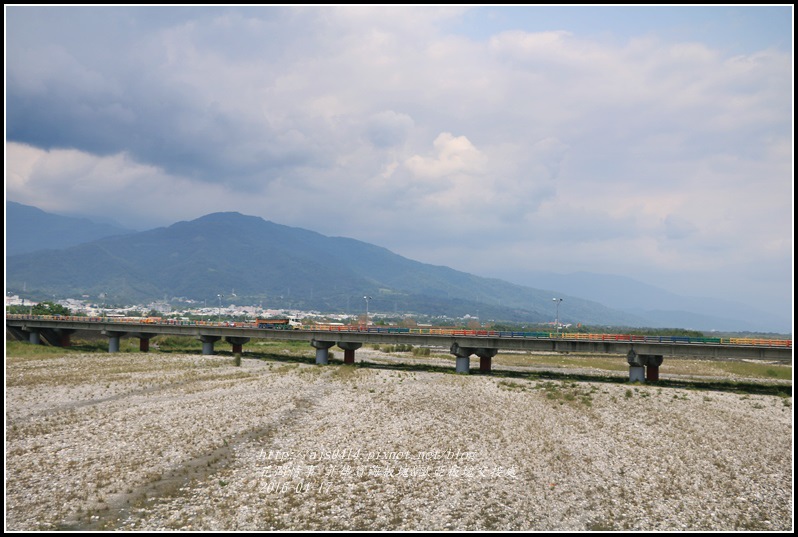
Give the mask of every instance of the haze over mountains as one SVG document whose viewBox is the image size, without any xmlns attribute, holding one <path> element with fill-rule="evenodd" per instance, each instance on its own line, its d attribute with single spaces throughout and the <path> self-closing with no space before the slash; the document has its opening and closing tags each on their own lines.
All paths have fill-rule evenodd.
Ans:
<svg viewBox="0 0 798 537">
<path fill-rule="evenodd" d="M 41 250 L 52 249 L 61 249 L 71 246 L 110 236 L 128 234 L 134 231 L 110 224 L 97 223 L 85 218 L 77 218 L 57 215 L 45 212 L 35 207 L 7 201 L 6 206 L 6 255 L 9 256 Z"/>
<path fill-rule="evenodd" d="M 228 304 L 234 291 L 236 304 L 259 304 L 272 308 L 316 309 L 325 312 L 361 313 L 365 295 L 371 296 L 370 311 L 459 316 L 468 314 L 484 320 L 527 322 L 552 322 L 555 317 L 552 296 L 564 297 L 559 316 L 564 323 L 692 328 L 706 330 L 790 332 L 790 321 L 773 319 L 742 304 L 713 299 L 684 297 L 624 277 L 583 273 L 564 275 L 538 273 L 528 274 L 527 287 L 495 279 L 482 278 L 449 268 L 415 262 L 380 247 L 348 238 L 333 237 L 236 213 L 215 213 L 190 221 L 142 232 L 133 232 L 77 219 L 52 215 L 28 206 L 7 202 L 6 246 L 7 250 L 7 288 L 57 296 L 106 295 L 109 301 L 147 301 L 169 297 L 185 297 L 215 304 L 220 293 Z M 35 246 L 43 246 L 39 251 L 22 252 Z"/>
</svg>

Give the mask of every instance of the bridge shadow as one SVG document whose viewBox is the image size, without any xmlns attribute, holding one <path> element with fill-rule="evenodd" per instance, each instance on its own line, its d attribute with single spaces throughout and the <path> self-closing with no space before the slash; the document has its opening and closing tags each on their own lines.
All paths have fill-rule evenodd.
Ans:
<svg viewBox="0 0 798 537">
<path fill-rule="evenodd" d="M 792 397 L 792 385 L 722 379 L 714 380 L 685 378 L 665 379 L 644 384 L 658 387 L 747 394 L 774 395 Z M 472 368 L 469 374 L 511 379 L 605 383 L 606 384 L 631 384 L 624 376 L 598 373 L 577 373 L 546 370 L 524 371 L 500 369 L 494 369 L 488 374 L 484 374 Z M 426 372 L 456 375 L 454 362 L 440 365 L 415 362 L 372 362 L 362 359 L 354 364 L 355 367 L 407 372 Z M 265 352 L 246 352 L 243 356 L 247 358 L 288 363 L 299 363 L 315 365 L 315 356 L 288 355 Z M 87 339 L 76 340 L 64 349 L 70 352 L 107 353 L 108 345 L 105 339 Z M 201 353 L 201 348 L 170 347 L 165 346 L 153 349 L 159 353 L 170 354 Z M 233 356 L 232 351 L 216 351 L 216 356 Z M 343 360 L 330 358 L 328 362 L 332 365 L 343 365 Z M 121 352 L 139 352 L 132 349 L 126 349 Z"/>
<path fill-rule="evenodd" d="M 792 396 L 792 385 L 760 383 L 747 381 L 694 379 L 685 378 L 683 379 L 666 379 L 645 382 L 646 386 L 744 394 Z M 639 383 L 630 383 L 624 376 L 584 373 L 569 373 L 557 371 L 525 371 L 494 369 L 489 373 L 482 373 L 472 368 L 469 375 L 509 379 L 561 381 L 566 382 L 586 382 L 625 385 L 635 385 Z M 394 362 L 390 363 L 361 360 L 354 363 L 353 367 L 368 369 L 407 372 L 423 372 L 456 375 L 454 363 L 450 366 L 424 363 Z M 315 357 L 290 356 L 267 353 L 247 353 L 246 357 L 286 363 L 301 363 L 315 365 Z M 328 364 L 338 366 L 345 365 L 341 359 L 331 358 Z"/>
</svg>

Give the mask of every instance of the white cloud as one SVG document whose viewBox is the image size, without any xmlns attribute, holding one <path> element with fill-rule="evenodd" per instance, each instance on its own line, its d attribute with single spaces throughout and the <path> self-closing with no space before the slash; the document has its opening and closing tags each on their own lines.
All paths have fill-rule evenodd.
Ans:
<svg viewBox="0 0 798 537">
<path fill-rule="evenodd" d="M 184 178 L 169 175 L 153 166 L 137 163 L 124 154 L 100 157 L 76 150 L 42 150 L 23 144 L 6 142 L 6 194 L 9 199 L 58 214 L 83 214 L 113 220 L 130 228 L 147 229 L 185 219 L 192 219 L 217 210 L 228 210 L 236 205 L 235 197 L 222 186 L 193 182 Z"/>
<path fill-rule="evenodd" d="M 484 155 L 475 148 L 465 136 L 456 137 L 449 133 L 442 133 L 436 137 L 433 144 L 436 154 L 431 157 L 424 157 L 415 155 L 406 160 L 405 165 L 415 177 L 422 179 L 438 179 L 453 175 L 471 176 L 483 174 L 487 163 Z"/>
<path fill-rule="evenodd" d="M 46 19 L 47 9 L 11 11 L 7 68 L 7 197 L 53 211 L 118 216 L 127 225 L 140 228 L 232 209 L 328 234 L 358 237 L 424 260 L 489 271 L 497 266 L 563 271 L 590 270 L 643 277 L 668 271 L 694 281 L 705 277 L 735 290 L 748 275 L 734 269 L 754 258 L 782 267 L 792 254 L 792 57 L 776 48 L 732 57 L 697 39 L 676 42 L 651 33 L 624 41 L 594 39 L 563 26 L 543 31 L 503 31 L 482 40 L 445 32 L 467 8 L 294 8 L 174 10 L 163 22 L 132 8 L 103 26 L 93 9 L 71 12 L 74 17 Z M 771 295 L 786 294 L 788 282 L 775 282 Z"/>
</svg>

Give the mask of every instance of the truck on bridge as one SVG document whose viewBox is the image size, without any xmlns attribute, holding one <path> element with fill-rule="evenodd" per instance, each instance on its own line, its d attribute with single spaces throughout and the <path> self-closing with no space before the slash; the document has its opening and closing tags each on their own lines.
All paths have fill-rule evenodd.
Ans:
<svg viewBox="0 0 798 537">
<path fill-rule="evenodd" d="M 282 329 L 286 330 L 299 329 L 303 326 L 297 317 L 288 317 L 286 318 L 264 319 L 256 319 L 255 324 L 257 328 L 270 329 Z"/>
</svg>

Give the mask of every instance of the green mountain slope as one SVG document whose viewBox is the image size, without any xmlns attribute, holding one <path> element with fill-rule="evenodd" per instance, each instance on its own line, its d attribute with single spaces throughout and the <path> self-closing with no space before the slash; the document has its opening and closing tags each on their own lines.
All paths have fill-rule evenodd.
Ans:
<svg viewBox="0 0 798 537">
<path fill-rule="evenodd" d="M 183 297 L 215 303 L 218 294 L 237 293 L 236 304 L 259 303 L 269 307 L 311 309 L 327 312 L 360 312 L 364 305 L 363 297 L 369 295 L 371 312 L 406 312 L 422 314 L 460 316 L 467 314 L 485 319 L 542 322 L 553 321 L 552 292 L 515 285 L 501 280 L 482 278 L 449 268 L 419 263 L 377 246 L 347 238 L 336 238 L 235 213 L 216 213 L 188 222 L 119 237 L 103 239 L 56 252 L 42 251 L 7 258 L 7 286 L 11 289 L 26 286 L 43 294 L 107 296 L 114 300 L 142 302 L 164 297 Z M 567 296 L 560 317 L 564 322 L 600 324 L 641 324 L 635 317 L 586 300 Z"/>
</svg>

